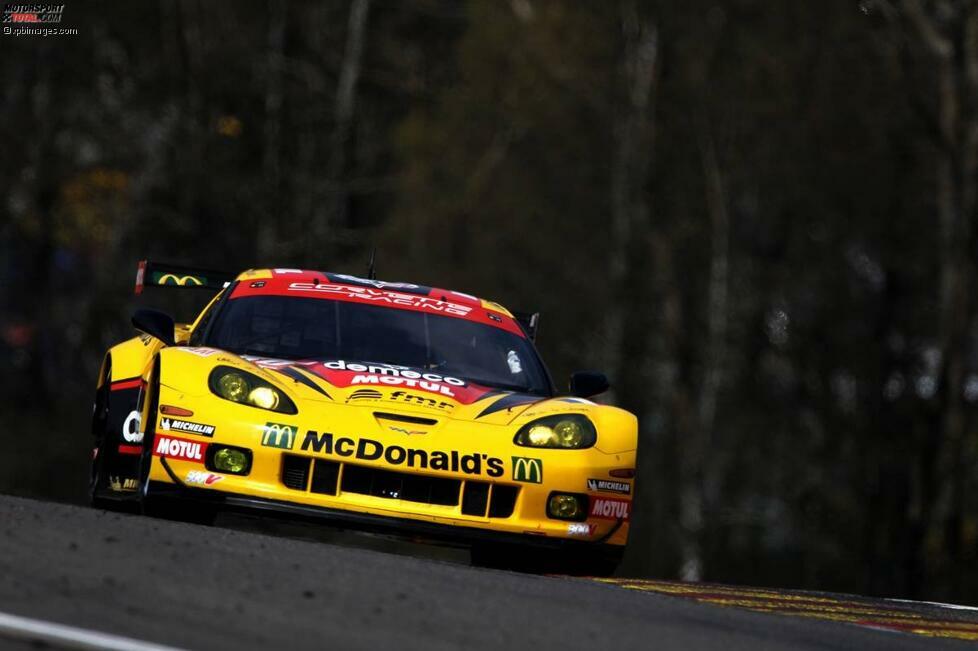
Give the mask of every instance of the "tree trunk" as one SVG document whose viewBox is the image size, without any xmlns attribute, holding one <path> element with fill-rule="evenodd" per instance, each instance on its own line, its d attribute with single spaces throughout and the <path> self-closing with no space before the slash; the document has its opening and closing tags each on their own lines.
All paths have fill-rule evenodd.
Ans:
<svg viewBox="0 0 978 651">
<path fill-rule="evenodd" d="M 727 302 L 729 282 L 729 218 L 722 174 L 717 157 L 715 143 L 708 125 L 699 129 L 702 135 L 700 147 L 706 190 L 706 200 L 710 223 L 711 259 L 707 303 L 707 337 L 704 348 L 703 369 L 695 406 L 695 424 L 685 441 L 682 458 L 683 475 L 680 499 L 681 551 L 682 555 L 680 576 L 685 580 L 696 581 L 703 579 L 703 539 L 707 518 L 718 498 L 720 478 L 719 459 L 712 446 L 718 399 L 726 353 L 726 336 L 728 316 Z"/>
<path fill-rule="evenodd" d="M 936 344 L 939 352 L 936 439 L 926 442 L 933 447 L 936 464 L 931 474 L 936 485 L 922 486 L 924 516 L 928 524 L 928 539 L 941 541 L 944 556 L 932 569 L 951 597 L 956 595 L 960 577 L 956 571 L 945 573 L 942 567 L 961 568 L 965 549 L 963 518 L 969 515 L 968 492 L 977 471 L 974 434 L 968 427 L 969 409 L 963 398 L 968 356 L 974 349 L 973 342 L 976 304 L 974 300 L 978 231 L 975 227 L 978 184 L 978 9 L 974 2 L 940 3 L 932 15 L 918 0 L 904 0 L 901 4 L 913 41 L 923 53 L 926 63 L 934 72 L 936 85 L 933 101 L 935 108 L 935 203 L 939 232 L 939 303 Z"/>
<path fill-rule="evenodd" d="M 281 199 L 281 113 L 283 98 L 284 43 L 287 12 L 286 0 L 268 0 L 269 26 L 267 37 L 264 141 L 263 164 L 263 175 L 269 198 L 265 218 L 261 220 L 257 245 L 259 258 L 264 264 L 275 265 L 273 258 L 276 251 L 277 229 L 284 203 Z"/>
<path fill-rule="evenodd" d="M 338 239 L 333 231 L 348 228 L 348 194 L 346 183 L 348 160 L 348 149 L 351 136 L 356 103 L 356 92 L 362 64 L 370 0 L 351 0 L 346 45 L 340 72 L 334 110 L 334 129 L 331 140 L 327 175 L 329 198 L 316 213 L 313 232 L 315 236 L 313 246 L 321 246 L 326 243 L 328 237 L 334 242 Z"/>
<path fill-rule="evenodd" d="M 649 220 L 649 209 L 645 191 L 652 149 L 654 93 L 658 50 L 658 33 L 655 25 L 640 16 L 633 2 L 623 7 L 622 27 L 625 40 L 624 67 L 627 100 L 615 127 L 615 146 L 611 183 L 611 236 L 608 274 L 612 295 L 605 326 L 606 338 L 604 356 L 612 383 L 624 381 L 621 377 L 628 355 L 624 342 L 625 323 L 634 304 L 624 298 L 631 269 L 631 253 L 635 233 Z M 612 392 L 608 399 L 615 400 Z"/>
</svg>

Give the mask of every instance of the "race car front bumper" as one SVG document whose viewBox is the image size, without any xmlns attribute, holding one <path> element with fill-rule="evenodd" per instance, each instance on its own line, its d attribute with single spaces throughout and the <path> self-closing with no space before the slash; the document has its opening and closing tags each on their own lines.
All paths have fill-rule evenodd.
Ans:
<svg viewBox="0 0 978 651">
<path fill-rule="evenodd" d="M 320 506 L 314 506 L 265 498 L 247 496 L 151 480 L 147 489 L 146 498 L 188 501 L 224 512 L 246 513 L 292 521 L 323 524 L 333 527 L 382 534 L 415 541 L 422 540 L 439 544 L 467 547 L 482 545 L 509 546 L 529 549 L 554 551 L 573 556 L 604 559 L 616 563 L 621 559 L 625 546 L 605 543 L 613 532 L 603 540 L 587 541 L 527 534 L 516 534 L 464 526 L 428 522 L 412 519 L 356 512 Z"/>
</svg>

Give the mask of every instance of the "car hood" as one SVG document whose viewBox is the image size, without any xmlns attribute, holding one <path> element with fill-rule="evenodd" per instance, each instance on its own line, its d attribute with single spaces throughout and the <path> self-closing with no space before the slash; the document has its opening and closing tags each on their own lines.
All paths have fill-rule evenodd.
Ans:
<svg viewBox="0 0 978 651">
<path fill-rule="evenodd" d="M 419 426 L 425 420 L 439 421 L 445 419 L 477 421 L 481 423 L 506 425 L 510 423 L 529 408 L 546 412 L 574 410 L 574 398 L 552 398 L 482 386 L 463 379 L 429 370 L 374 363 L 360 363 L 343 360 L 286 360 L 233 354 L 222 350 L 203 348 L 182 348 L 180 352 L 209 360 L 211 366 L 228 365 L 253 373 L 285 389 L 298 402 L 308 401 L 347 405 L 419 416 Z"/>
</svg>

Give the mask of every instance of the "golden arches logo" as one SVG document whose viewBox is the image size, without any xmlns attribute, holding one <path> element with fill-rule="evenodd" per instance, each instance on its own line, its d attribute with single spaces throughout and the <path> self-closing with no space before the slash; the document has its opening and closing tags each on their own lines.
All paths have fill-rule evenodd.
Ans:
<svg viewBox="0 0 978 651">
<path fill-rule="evenodd" d="M 531 483 L 542 483 L 543 477 L 543 465 L 542 460 L 534 458 L 517 457 L 512 457 L 513 469 L 513 480 Z"/>
<path fill-rule="evenodd" d="M 205 284 L 201 279 L 191 275 L 180 276 L 170 273 L 160 275 L 157 282 L 161 285 L 173 284 L 180 286 L 202 286 Z"/>
<path fill-rule="evenodd" d="M 264 427 L 262 437 L 261 445 L 267 447 L 273 447 L 283 449 L 292 449 L 297 431 L 297 427 L 281 424 L 268 422 Z"/>
</svg>

